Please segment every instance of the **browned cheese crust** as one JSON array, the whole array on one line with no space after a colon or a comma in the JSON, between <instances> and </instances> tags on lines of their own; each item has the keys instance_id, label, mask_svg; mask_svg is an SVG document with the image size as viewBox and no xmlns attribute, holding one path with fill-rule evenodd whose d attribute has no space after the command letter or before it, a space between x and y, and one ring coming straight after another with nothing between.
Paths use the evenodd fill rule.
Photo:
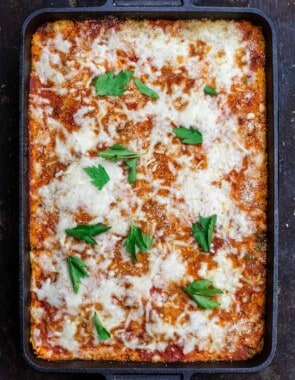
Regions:
<instances>
[{"instance_id":1,"label":"browned cheese crust","mask_svg":"<svg viewBox=\"0 0 295 380\"><path fill-rule=\"evenodd\" d=\"M38 357L49 360L87 359L100 360L184 362L218 360L242 360L250 358L262 349L264 329L266 234L266 154L264 40L260 29L247 21L199 20L184 21L150 20L135 21L107 18L80 22L58 21L41 26L33 36L29 120L30 186L30 237L32 270L31 287L31 342ZM140 93L131 79L123 96L95 96L92 80L102 73L112 71L116 74L122 70L133 70L135 76L158 93L160 99L153 99ZM222 305L212 310L202 310L182 289L191 282L203 278L209 279L225 293L212 297ZM147 153L138 160L136 182L130 186L127 180L128 168L121 162L115 164L96 155L114 144L121 144L134 151ZM138 253L138 262L134 264L124 245L131 219L147 234L153 236L153 248L146 254ZM207 216L218 214L210 252L204 252L193 237L191 225L197 222L200 215ZM99 223L113 226L111 230L96 237L97 245L93 246L65 235L64 229L80 224ZM90 277L82 279L78 295L74 293L67 266L67 257L75 255L85 261ZM110 181L101 192L92 185L82 168L103 163L110 176ZM173 128L181 126L197 128L203 134L203 144L185 145L173 132ZM111 340L99 341L93 323L94 310L111 335ZM217 89L217 96L205 95L203 89L207 85Z\"/></svg>"}]
</instances>

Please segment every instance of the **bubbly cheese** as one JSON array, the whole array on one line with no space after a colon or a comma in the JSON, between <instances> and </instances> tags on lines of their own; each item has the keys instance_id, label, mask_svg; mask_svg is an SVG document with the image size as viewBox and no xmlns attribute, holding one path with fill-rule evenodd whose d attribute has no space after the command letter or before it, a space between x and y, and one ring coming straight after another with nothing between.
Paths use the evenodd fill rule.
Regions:
<instances>
[{"instance_id":1,"label":"bubbly cheese","mask_svg":"<svg viewBox=\"0 0 295 380\"><path fill-rule=\"evenodd\" d=\"M30 110L31 148L33 152L31 166L31 224L32 246L31 259L34 270L31 290L37 300L32 303L32 342L39 355L51 360L73 358L147 360L145 355L154 355L152 360L171 361L235 358L244 350L246 357L248 347L257 347L260 335L249 345L243 343L252 321L249 309L241 335L238 328L239 311L244 307L237 295L250 271L245 263L246 249L252 251L265 219L262 201L256 200L265 163L264 149L255 142L263 140L260 122L255 110L235 111L239 107L246 107L259 92L257 84L261 77L251 62L252 46L245 34L243 23L231 21L138 21L105 20L72 23L67 21L48 24L42 30L51 38L41 38L38 31L33 42L34 59L32 77L38 83L31 92ZM122 97L94 96L93 77L112 70L116 73L129 69L160 95L156 101L141 95L132 80ZM222 305L213 311L200 309L182 290L188 283L201 278L208 279L224 293L213 297ZM127 179L128 168L121 162L113 162L98 157L96 153L116 143L120 143L132 150L143 153L137 164L137 181L132 186ZM138 262L134 263L123 244L132 221L153 237L152 247L146 254L138 253ZM198 222L200 216L207 217L214 214L218 215L210 253L204 253L192 235L191 225ZM67 236L65 230L80 224L103 223L112 227L110 231L96 236L94 246ZM84 260L89 276L81 279L78 294L74 294L66 258L75 254ZM203 134L203 144L186 146L174 135L173 127L197 128ZM84 168L102 164L111 180L100 190L94 187ZM40 335L40 325L48 312L42 302L54 310L55 331L50 330L45 337ZM111 334L111 339L104 342L99 340L93 324L94 310ZM218 96L204 94L206 84L216 88ZM52 348L45 353L40 351L44 342ZM259 109L261 119L265 110L260 98ZM252 291L250 286L245 297L250 300ZM54 354L54 348L62 349L62 353Z\"/></svg>"},{"instance_id":2,"label":"bubbly cheese","mask_svg":"<svg viewBox=\"0 0 295 380\"><path fill-rule=\"evenodd\" d=\"M63 324L63 330L60 337L59 336L58 342L61 347L71 351L74 352L78 349L79 345L77 343L75 338L76 328L76 322L73 322L68 319L66 319Z\"/></svg>"}]
</instances>

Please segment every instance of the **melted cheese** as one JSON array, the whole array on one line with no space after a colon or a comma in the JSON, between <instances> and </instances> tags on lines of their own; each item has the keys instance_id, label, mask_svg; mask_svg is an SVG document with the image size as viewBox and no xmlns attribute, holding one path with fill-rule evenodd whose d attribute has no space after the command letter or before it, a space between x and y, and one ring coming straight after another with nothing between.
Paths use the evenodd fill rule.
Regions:
<instances>
[{"instance_id":1,"label":"melted cheese","mask_svg":"<svg viewBox=\"0 0 295 380\"><path fill-rule=\"evenodd\" d=\"M70 351L74 352L78 349L79 345L77 343L75 338L76 328L76 322L73 322L68 319L66 319L63 324L63 329L61 333L61 335L58 340L58 344L63 348Z\"/></svg>"},{"instance_id":2,"label":"melted cheese","mask_svg":"<svg viewBox=\"0 0 295 380\"><path fill-rule=\"evenodd\" d=\"M236 258L245 259L244 245L255 240L259 224L253 215L263 213L256 204L252 213L234 199L232 173L243 173L254 183L253 174L264 166L265 154L244 138L260 131L255 112L246 112L246 122L241 133L240 116L229 102L230 95L245 85L245 77L257 80L256 72L251 69L251 47L238 23L221 20L217 22L203 21L181 21L175 24L167 22L166 27L144 21L116 21L117 28L110 27L107 22L91 24L93 36L88 33L87 22L77 23L74 31L71 23L53 23L44 27L50 34L50 38L33 40L33 49L41 49L33 63L33 75L41 84L31 95L30 111L33 149L31 190L32 206L32 231L37 224L43 226L38 248L32 245L31 260L35 270L31 286L37 305L32 304L32 339L35 350L48 359L60 358L53 353L55 346L63 350L61 358L127 359L147 360L143 353L154 354L153 360L171 360L167 353L176 344L183 357L172 356L172 360L205 360L232 357L239 349L237 320L242 306L236 295L242 287L246 264L237 263ZM111 70L118 72L125 69L132 70L159 94L157 101L141 96L132 81L123 97L95 97L92 81L95 76ZM137 180L133 186L128 183L126 166L97 157L93 152L107 148L115 143L121 143L134 151L146 153L139 158ZM190 282L202 278L208 279L225 293L214 297L222 305L215 311L201 309L181 290ZM135 265L123 245L132 219L153 237L152 249L144 255L139 253L139 262ZM222 247L212 244L211 253L203 253L191 234L191 224L198 221L200 215L205 217L218 214L213 237L223 241ZM81 223L104 223L113 227L110 231L95 237L96 246L66 236L65 229ZM66 260L69 255L77 255L84 260L90 276L82 279L78 294L74 294ZM172 133L175 126L195 127L203 134L203 142L200 146L185 145ZM101 191L94 187L84 168L101 164L111 178ZM55 310L56 331L41 337L39 325L47 313L42 307L43 301ZM105 326L113 337L107 342L99 341L91 319L96 310ZM216 86L218 97L211 97L204 93L204 85ZM244 201L254 203L256 193L248 195L249 187L244 187ZM256 90L245 90L243 100L249 102ZM42 340L53 349L42 354ZM62 97L71 105L69 109L62 109ZM45 172L46 162L57 170ZM244 332L249 328L251 316L247 317ZM67 28L73 31L74 38L63 32ZM251 166L243 170L247 158ZM241 65L236 57L242 51ZM40 279L36 274L38 270L45 276ZM89 346L80 350L84 340ZM258 109L263 113L264 109L261 102Z\"/></svg>"}]
</instances>

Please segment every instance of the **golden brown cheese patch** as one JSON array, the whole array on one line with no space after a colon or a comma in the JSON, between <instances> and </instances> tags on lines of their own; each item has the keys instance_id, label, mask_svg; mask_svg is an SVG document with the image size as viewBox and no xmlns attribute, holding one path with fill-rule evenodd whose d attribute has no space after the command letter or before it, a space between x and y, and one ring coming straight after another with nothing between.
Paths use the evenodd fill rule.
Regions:
<instances>
[{"instance_id":1,"label":"golden brown cheese patch","mask_svg":"<svg viewBox=\"0 0 295 380\"><path fill-rule=\"evenodd\" d=\"M264 40L260 29L247 21L201 20L178 21L156 20L123 20L107 18L79 22L59 21L41 26L33 36L29 119L30 151L30 236L32 269L31 288L31 342L38 357L49 360L83 359L106 360L164 361L245 360L261 350L264 330L266 201L265 102ZM140 93L132 80L122 97L95 96L92 78L109 71L117 73L122 70L134 70L134 75L158 93L160 99L152 99ZM222 305L212 310L203 310L182 291L191 281L207 278L225 293L214 297ZM128 168L121 163L114 163L98 157L97 153L117 143L137 152L144 152L137 164L137 181L131 185L127 181ZM138 262L134 264L124 246L131 220L154 238L152 247L146 254L138 253ZM192 236L191 226L199 217L218 214L210 253L204 252ZM96 237L97 245L91 245L66 235L65 229L81 224L93 224L99 222L112 226L111 230ZM68 269L67 258L75 255L84 260L90 277L82 278L78 294L74 293ZM203 144L185 146L172 130L180 126L197 128L203 134ZM101 191L92 185L84 167L103 164L111 179ZM100 341L94 328L93 315L95 311L111 335L110 340ZM206 85L214 87L219 94L212 97L203 93Z\"/></svg>"}]
</instances>

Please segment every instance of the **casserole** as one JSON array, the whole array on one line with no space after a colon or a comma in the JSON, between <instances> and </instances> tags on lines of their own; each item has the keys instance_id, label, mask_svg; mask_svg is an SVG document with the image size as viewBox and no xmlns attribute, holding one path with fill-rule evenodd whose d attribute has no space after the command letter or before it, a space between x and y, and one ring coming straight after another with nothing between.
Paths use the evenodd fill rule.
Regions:
<instances>
[{"instance_id":1,"label":"casserole","mask_svg":"<svg viewBox=\"0 0 295 380\"><path fill-rule=\"evenodd\" d=\"M188 13L182 13L181 16L188 17L192 17L192 16L196 17L196 15L203 17L206 15L206 17L210 18L211 14L210 13L208 17L208 14L204 13L200 13L196 14L192 13L186 14ZM170 18L172 17L173 18L173 13L170 12L169 15L164 12L165 16ZM160 14L162 18L163 17L164 17L162 12L157 14L154 14L154 17L159 17ZM272 189L268 189L268 193L271 200L272 194ZM269 183L271 186L271 179L269 175ZM221 367L225 364L223 363L219 363L220 367ZM269 155L270 160L271 159L270 152L271 154L270 150L268 153ZM197 363L193 363L192 366L196 366L197 364ZM74 368L77 364L78 363L73 363ZM202 367L202 365L199 366L199 362L198 365L198 369ZM216 364L218 363L213 363L213 368ZM131 364L129 363L125 363L129 366ZM221 18L225 18L223 14ZM87 16L87 11L85 16L86 18ZM266 55L267 53L267 46L266 48ZM270 216L268 212L268 219L269 217ZM145 12L144 14L143 12L144 16L146 16ZM269 91L267 95L269 96ZM270 245L269 243L269 248L271 245L271 243ZM90 15L93 16L93 13ZM177 15L175 14L174 14L175 17ZM269 242L270 243L272 242L268 240ZM117 12L118 8L116 8ZM268 121L270 120L268 117ZM234 363L230 363L231 365ZM267 226L270 227L271 225ZM220 17L220 16L221 15L217 16ZM268 230L271 231L271 229ZM255 360L255 359L256 358L252 359ZM88 16L89 18L89 13ZM59 16L62 17L64 16ZM230 17L233 18L235 17ZM268 137L269 139L269 134ZM25 224L24 227L25 229Z\"/></svg>"}]
</instances>

